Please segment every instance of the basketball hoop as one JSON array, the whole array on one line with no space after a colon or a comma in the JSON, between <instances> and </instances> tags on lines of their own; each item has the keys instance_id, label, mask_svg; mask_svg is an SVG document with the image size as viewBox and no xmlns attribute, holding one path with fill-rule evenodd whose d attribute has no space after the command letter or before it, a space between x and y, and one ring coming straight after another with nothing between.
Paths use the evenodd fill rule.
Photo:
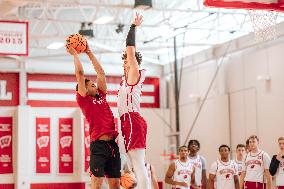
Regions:
<instances>
[{"instance_id":1,"label":"basketball hoop","mask_svg":"<svg viewBox=\"0 0 284 189\"><path fill-rule=\"evenodd\" d=\"M277 38L276 26L277 22L278 12L274 11L264 10L259 10L253 9L255 10L248 10L249 17L252 24L255 36L255 40L259 42L261 41L272 40Z\"/></svg>"},{"instance_id":2,"label":"basketball hoop","mask_svg":"<svg viewBox=\"0 0 284 189\"><path fill-rule=\"evenodd\" d=\"M277 35L276 28L278 13L280 12L284 12L284 0L204 0L204 5L210 7L224 8L231 9L229 8L236 9L243 9L247 10L252 24L255 35L255 41L264 41L274 39L276 39Z\"/></svg>"}]
</instances>

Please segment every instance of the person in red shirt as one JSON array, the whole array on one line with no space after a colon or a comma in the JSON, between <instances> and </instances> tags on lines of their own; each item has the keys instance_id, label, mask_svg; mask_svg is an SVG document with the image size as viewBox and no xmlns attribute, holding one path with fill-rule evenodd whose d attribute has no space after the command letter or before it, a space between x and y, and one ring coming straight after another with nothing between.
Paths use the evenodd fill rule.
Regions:
<instances>
[{"instance_id":1,"label":"person in red shirt","mask_svg":"<svg viewBox=\"0 0 284 189\"><path fill-rule=\"evenodd\" d=\"M77 102L88 122L90 126L89 130L90 134L90 164L91 186L92 189L100 189L105 176L107 177L110 189L120 189L120 184L119 179L121 175L120 173L121 163L119 149L115 139L119 133L115 129L114 117L110 108L106 100L107 84L106 86L105 72L94 55L87 46L86 52L85 52L91 61L97 74L97 85L85 77L82 65L75 50L70 47L69 52L74 57L75 74L78 83L76 87L76 98Z\"/></svg>"}]
</instances>

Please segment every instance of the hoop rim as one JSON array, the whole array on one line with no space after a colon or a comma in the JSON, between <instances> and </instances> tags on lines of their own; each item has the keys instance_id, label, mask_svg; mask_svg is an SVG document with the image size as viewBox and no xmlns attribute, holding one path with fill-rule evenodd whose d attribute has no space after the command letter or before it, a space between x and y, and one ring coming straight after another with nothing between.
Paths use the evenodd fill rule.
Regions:
<instances>
[{"instance_id":1,"label":"hoop rim","mask_svg":"<svg viewBox=\"0 0 284 189\"><path fill-rule=\"evenodd\" d=\"M206 6L210 7L219 8L237 9L241 9L260 10L264 10L273 11L284 12L284 3L266 3L250 2L234 1L216 0L204 0L203 4Z\"/></svg>"}]
</instances>

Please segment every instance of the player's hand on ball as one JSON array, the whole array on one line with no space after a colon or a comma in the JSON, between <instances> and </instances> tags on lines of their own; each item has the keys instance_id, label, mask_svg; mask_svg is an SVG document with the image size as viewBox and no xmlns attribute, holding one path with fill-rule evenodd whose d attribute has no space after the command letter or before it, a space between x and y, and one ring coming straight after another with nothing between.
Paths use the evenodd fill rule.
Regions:
<instances>
[{"instance_id":1,"label":"player's hand on ball","mask_svg":"<svg viewBox=\"0 0 284 189\"><path fill-rule=\"evenodd\" d=\"M73 55L77 54L76 50L72 47L70 45L68 51L71 55Z\"/></svg>"},{"instance_id":2,"label":"player's hand on ball","mask_svg":"<svg viewBox=\"0 0 284 189\"><path fill-rule=\"evenodd\" d=\"M90 47L89 49L88 41L86 44L86 48L85 53L87 53L87 54L91 52Z\"/></svg>"}]
</instances>

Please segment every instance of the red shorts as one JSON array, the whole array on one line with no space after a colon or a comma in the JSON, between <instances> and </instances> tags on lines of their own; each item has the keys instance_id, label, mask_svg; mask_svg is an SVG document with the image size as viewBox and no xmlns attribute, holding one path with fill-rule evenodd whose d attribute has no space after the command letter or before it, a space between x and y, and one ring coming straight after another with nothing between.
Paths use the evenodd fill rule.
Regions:
<instances>
[{"instance_id":1,"label":"red shorts","mask_svg":"<svg viewBox=\"0 0 284 189\"><path fill-rule=\"evenodd\" d=\"M140 115L138 112L130 112L125 114L120 117L121 123L122 136L124 137L124 141L126 152L133 149L146 149L146 142L147 128L147 124L145 120Z\"/></svg>"},{"instance_id":2,"label":"red shorts","mask_svg":"<svg viewBox=\"0 0 284 189\"><path fill-rule=\"evenodd\" d=\"M284 186L278 186L275 188L280 189L284 189Z\"/></svg>"},{"instance_id":3,"label":"red shorts","mask_svg":"<svg viewBox=\"0 0 284 189\"><path fill-rule=\"evenodd\" d=\"M266 189L266 184L265 183L253 182L245 181L245 189Z\"/></svg>"}]
</instances>

